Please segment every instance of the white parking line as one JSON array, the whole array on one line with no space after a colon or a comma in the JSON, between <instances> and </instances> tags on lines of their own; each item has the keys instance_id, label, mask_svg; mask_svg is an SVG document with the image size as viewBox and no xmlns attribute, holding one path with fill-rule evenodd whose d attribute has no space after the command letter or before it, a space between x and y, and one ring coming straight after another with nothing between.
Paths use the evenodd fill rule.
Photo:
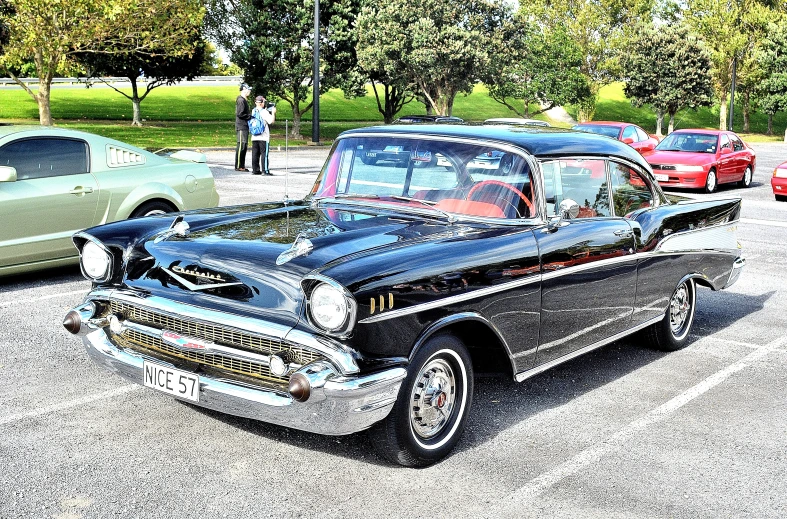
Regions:
<instances>
[{"instance_id":1,"label":"white parking line","mask_svg":"<svg viewBox=\"0 0 787 519\"><path fill-rule=\"evenodd\" d=\"M621 448L623 444L649 426L663 420L685 405L723 382L731 376L773 351L787 341L786 336L756 349L741 359L710 376L694 386L629 424L611 436L582 451L567 461L531 480L523 486L509 494L501 503L517 504L525 504L565 479L576 474L599 460L604 456Z\"/></svg>"},{"instance_id":2,"label":"white parking line","mask_svg":"<svg viewBox=\"0 0 787 519\"><path fill-rule=\"evenodd\" d=\"M36 417L79 406L93 402L110 398L140 389L142 386L135 384L130 384L125 386L111 390L86 396L73 400L56 404L31 411L11 415L4 417L0 417L0 426L30 418Z\"/></svg>"},{"instance_id":3,"label":"white parking line","mask_svg":"<svg viewBox=\"0 0 787 519\"><path fill-rule=\"evenodd\" d=\"M17 300L6 302L0 302L0 308L8 306L17 305L21 305L54 298L71 295L80 294L87 294L89 291L89 289L83 289L79 290L48 295L30 299Z\"/></svg>"},{"instance_id":4,"label":"white parking line","mask_svg":"<svg viewBox=\"0 0 787 519\"><path fill-rule=\"evenodd\" d=\"M781 227L787 227L787 222L757 219L745 218L740 218L740 222L761 225Z\"/></svg>"}]
</instances>

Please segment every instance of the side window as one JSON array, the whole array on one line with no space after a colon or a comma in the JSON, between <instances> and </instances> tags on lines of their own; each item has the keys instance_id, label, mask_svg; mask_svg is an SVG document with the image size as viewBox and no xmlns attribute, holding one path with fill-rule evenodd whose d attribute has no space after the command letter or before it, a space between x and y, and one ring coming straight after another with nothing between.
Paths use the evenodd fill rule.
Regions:
<instances>
[{"instance_id":1,"label":"side window","mask_svg":"<svg viewBox=\"0 0 787 519\"><path fill-rule=\"evenodd\" d=\"M737 137L731 137L734 152L735 151L742 151L744 150L744 146L741 140Z\"/></svg>"},{"instance_id":2,"label":"side window","mask_svg":"<svg viewBox=\"0 0 787 519\"><path fill-rule=\"evenodd\" d=\"M625 216L638 209L649 207L653 204L653 194L648 184L640 174L635 170L625 165L615 163L611 163L611 172L610 179L612 191L614 209L617 216Z\"/></svg>"},{"instance_id":3,"label":"side window","mask_svg":"<svg viewBox=\"0 0 787 519\"><path fill-rule=\"evenodd\" d=\"M18 180L26 180L88 173L88 147L86 142L80 140L48 138L46 139L27 139L13 142L0 149L0 165L16 167Z\"/></svg>"},{"instance_id":4,"label":"side window","mask_svg":"<svg viewBox=\"0 0 787 519\"><path fill-rule=\"evenodd\" d=\"M609 202L609 195L606 172L606 161L598 159L567 159L542 163L545 183L545 192L547 203L547 216L551 217L557 214L561 202L566 199L573 199L580 207L578 218L590 218L610 215Z\"/></svg>"},{"instance_id":5,"label":"side window","mask_svg":"<svg viewBox=\"0 0 787 519\"><path fill-rule=\"evenodd\" d=\"M729 138L727 134L721 134L720 139L720 149L729 148L731 148Z\"/></svg>"},{"instance_id":6,"label":"side window","mask_svg":"<svg viewBox=\"0 0 787 519\"><path fill-rule=\"evenodd\" d=\"M623 139L627 138L631 138L633 142L638 142L639 140L637 136L636 130L634 126L626 126L623 131L622 136Z\"/></svg>"},{"instance_id":7,"label":"side window","mask_svg":"<svg viewBox=\"0 0 787 519\"><path fill-rule=\"evenodd\" d=\"M638 127L636 127L637 138L637 142L646 141L649 137L649 136L645 131Z\"/></svg>"}]
</instances>

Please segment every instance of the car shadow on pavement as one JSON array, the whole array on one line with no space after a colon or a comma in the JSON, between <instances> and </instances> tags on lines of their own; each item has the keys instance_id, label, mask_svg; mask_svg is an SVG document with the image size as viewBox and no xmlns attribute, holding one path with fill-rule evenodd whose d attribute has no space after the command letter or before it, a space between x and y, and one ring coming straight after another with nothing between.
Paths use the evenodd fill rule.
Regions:
<instances>
[{"instance_id":1,"label":"car shadow on pavement","mask_svg":"<svg viewBox=\"0 0 787 519\"><path fill-rule=\"evenodd\" d=\"M627 375L670 354L648 348L639 335L633 335L567 362L521 383L517 383L507 376L483 375L476 377L473 407L462 439L457 446L455 452L472 449L489 441L516 425L544 411L564 405L568 402ZM377 455L365 432L342 436L325 436L229 415L193 406L196 411L252 434L304 448L304 452L315 451L383 466L392 465ZM776 291L754 296L732 293L721 293L725 298L724 303L715 302L714 309L724 308L725 314L723 320L713 311L702 312L699 304L695 325L703 328L702 336L714 334L728 327L740 319L762 308Z\"/></svg>"}]
</instances>

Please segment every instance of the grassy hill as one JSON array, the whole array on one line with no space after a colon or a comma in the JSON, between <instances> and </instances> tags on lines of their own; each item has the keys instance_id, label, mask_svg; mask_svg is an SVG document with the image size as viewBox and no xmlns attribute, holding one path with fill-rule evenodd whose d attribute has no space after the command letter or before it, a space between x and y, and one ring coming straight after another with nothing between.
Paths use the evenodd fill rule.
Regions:
<instances>
[{"instance_id":1,"label":"grassy hill","mask_svg":"<svg viewBox=\"0 0 787 519\"><path fill-rule=\"evenodd\" d=\"M54 88L52 92L51 111L57 125L90 131L148 148L234 146L234 102L239 90L233 85L179 86L157 88L142 103L143 128L131 127L132 106L130 101L110 88L102 87L85 88L81 86ZM345 129L383 123L370 86L366 97L347 100L339 90L333 90L321 96L321 138L329 141ZM634 108L624 95L621 82L601 89L595 120L629 121L640 125L648 131L655 132L655 114L648 108ZM492 117L509 117L517 115L490 98L485 87L479 84L471 95L459 95L455 101L453 114L469 121L480 121ZM38 124L38 106L27 93L16 87L0 87L0 121ZM680 112L676 118L676 128L699 127L715 128L718 124L718 107ZM284 144L284 121L293 117L287 103L279 102L273 144ZM747 140L780 140L787 122L787 116L781 113L774 123L777 135L774 139L756 135L746 136ZM761 114L752 114L751 125L754 132L765 133L768 118ZM414 100L402 110L401 115L425 113L425 107ZM302 130L304 135L311 136L311 119L304 119ZM742 113L736 109L736 128L742 127ZM536 118L548 119L542 114Z\"/></svg>"}]
</instances>

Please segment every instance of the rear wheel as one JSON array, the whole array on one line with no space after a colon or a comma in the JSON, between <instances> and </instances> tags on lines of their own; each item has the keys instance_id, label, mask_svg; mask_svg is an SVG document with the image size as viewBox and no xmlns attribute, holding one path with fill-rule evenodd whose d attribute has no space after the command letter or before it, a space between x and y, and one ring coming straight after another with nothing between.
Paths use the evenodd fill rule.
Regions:
<instances>
[{"instance_id":1,"label":"rear wheel","mask_svg":"<svg viewBox=\"0 0 787 519\"><path fill-rule=\"evenodd\" d=\"M432 464L447 456L459 440L468 416L473 394L473 374L471 360L466 348L456 337L449 335L439 335L428 340L415 355L408 370L408 374L400 389L398 398L390 414L370 430L371 440L380 454L391 462L412 467L420 467Z\"/></svg>"},{"instance_id":2,"label":"rear wheel","mask_svg":"<svg viewBox=\"0 0 787 519\"><path fill-rule=\"evenodd\" d=\"M692 279L687 279L679 284L673 293L663 320L646 329L645 334L652 347L666 351L675 351L682 348L687 344L689 335L694 319L696 307L696 285Z\"/></svg>"},{"instance_id":3,"label":"rear wheel","mask_svg":"<svg viewBox=\"0 0 787 519\"><path fill-rule=\"evenodd\" d=\"M716 191L717 187L717 180L716 173L715 169L711 169L708 174L706 181L705 190L706 193L712 193Z\"/></svg>"},{"instance_id":4,"label":"rear wheel","mask_svg":"<svg viewBox=\"0 0 787 519\"><path fill-rule=\"evenodd\" d=\"M775 195L775 196L776 201L786 201L787 203L787 196L783 195Z\"/></svg>"},{"instance_id":5,"label":"rear wheel","mask_svg":"<svg viewBox=\"0 0 787 519\"><path fill-rule=\"evenodd\" d=\"M167 203L159 201L152 201L141 204L130 216L130 218L135 218L139 217L152 216L172 212L175 210Z\"/></svg>"},{"instance_id":6,"label":"rear wheel","mask_svg":"<svg viewBox=\"0 0 787 519\"><path fill-rule=\"evenodd\" d=\"M747 166L741 181L739 181L739 186L746 188L750 187L752 179L752 170L751 165Z\"/></svg>"}]
</instances>

